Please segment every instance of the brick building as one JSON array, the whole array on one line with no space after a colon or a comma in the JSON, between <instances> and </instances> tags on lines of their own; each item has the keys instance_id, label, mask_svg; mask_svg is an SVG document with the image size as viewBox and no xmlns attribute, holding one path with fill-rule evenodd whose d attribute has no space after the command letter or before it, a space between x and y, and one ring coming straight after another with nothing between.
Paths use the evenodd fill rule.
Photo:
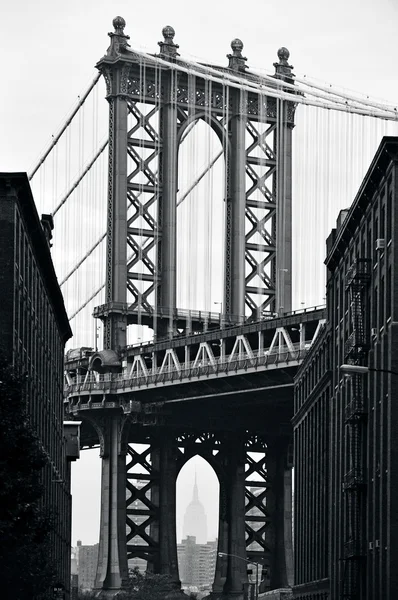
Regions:
<instances>
[{"instance_id":1,"label":"brick building","mask_svg":"<svg viewBox=\"0 0 398 600\"><path fill-rule=\"evenodd\" d=\"M78 457L78 426L74 424L63 425L63 364L65 343L72 335L50 253L49 242L53 220L48 216L41 221L38 216L27 177L25 173L0 173L0 282L1 298L0 321L0 350L14 366L17 372L26 374L26 402L31 423L48 458L42 474L44 489L43 504L53 512L55 525L52 537L52 551L58 570L58 581L65 590L65 597L69 598L70 574L70 532L71 522L70 461Z\"/></svg>"},{"instance_id":2,"label":"brick building","mask_svg":"<svg viewBox=\"0 0 398 600\"><path fill-rule=\"evenodd\" d=\"M294 474L294 551L296 593L301 592L301 597L313 600L326 600L329 583L328 578L328 554L327 549L329 541L328 527L329 513L328 482L329 464L329 411L331 394L330 335L330 327L325 324L302 364L296 380L294 409L295 415L293 420L294 432L295 465Z\"/></svg>"},{"instance_id":3,"label":"brick building","mask_svg":"<svg viewBox=\"0 0 398 600\"><path fill-rule=\"evenodd\" d=\"M382 141L350 209L341 213L337 225L327 240L327 324L296 376L294 425L295 447L295 597L307 600L339 599L376 600L393 600L398 595L398 505L395 498L398 482L398 334L398 137L385 137Z\"/></svg>"},{"instance_id":4,"label":"brick building","mask_svg":"<svg viewBox=\"0 0 398 600\"><path fill-rule=\"evenodd\" d=\"M99 544L91 545L82 545L82 542L78 539L76 551L77 563L78 586L81 591L88 591L94 589L98 558L98 554Z\"/></svg>"}]
</instances>

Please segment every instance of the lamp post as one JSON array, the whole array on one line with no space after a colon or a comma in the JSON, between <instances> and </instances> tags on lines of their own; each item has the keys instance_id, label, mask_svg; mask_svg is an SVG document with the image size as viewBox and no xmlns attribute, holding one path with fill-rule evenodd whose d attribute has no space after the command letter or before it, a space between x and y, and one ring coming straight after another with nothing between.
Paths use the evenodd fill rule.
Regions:
<instances>
[{"instance_id":1,"label":"lamp post","mask_svg":"<svg viewBox=\"0 0 398 600\"><path fill-rule=\"evenodd\" d=\"M341 364L340 367L340 372L344 374L350 375L357 374L366 374L370 372L374 372L387 373L394 375L398 375L398 372L391 370L387 369L383 369L373 368L367 366L347 364Z\"/></svg>"},{"instance_id":2,"label":"lamp post","mask_svg":"<svg viewBox=\"0 0 398 600\"><path fill-rule=\"evenodd\" d=\"M232 557L237 558L249 564L255 564L256 566L256 572L255 591L255 600L258 600L258 567L263 565L255 561L244 558L238 555L221 552L218 552L218 556L221 557Z\"/></svg>"},{"instance_id":3,"label":"lamp post","mask_svg":"<svg viewBox=\"0 0 398 600\"><path fill-rule=\"evenodd\" d=\"M220 305L220 323L222 329L223 321L223 302L213 302L214 305Z\"/></svg>"}]
</instances>

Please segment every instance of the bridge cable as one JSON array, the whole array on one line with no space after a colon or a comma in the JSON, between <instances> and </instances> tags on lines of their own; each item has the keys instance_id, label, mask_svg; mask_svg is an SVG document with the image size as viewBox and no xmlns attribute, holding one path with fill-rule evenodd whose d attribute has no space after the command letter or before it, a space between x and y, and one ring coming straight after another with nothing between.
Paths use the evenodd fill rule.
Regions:
<instances>
[{"instance_id":1,"label":"bridge cable","mask_svg":"<svg viewBox=\"0 0 398 600\"><path fill-rule=\"evenodd\" d=\"M392 111L387 108L379 111L373 111L363 108L352 106L348 104L349 97L347 95L347 102L338 104L327 103L307 98L303 95L297 95L300 91L299 87L284 81L279 85L284 88L291 88L295 92L294 101L291 93L276 89L277 80L269 76L263 76L265 81L272 80L273 87L265 87L258 83L249 81L249 80L229 74L226 76L215 69L208 66L204 66L191 61L191 63L197 70L197 76L216 82L222 85L227 81L230 86L247 91L252 92L256 91L260 94L285 100L300 104L305 104L327 109L340 111L368 116L393 120L398 120L398 113L396 110ZM166 65L169 69L169 63L159 57L138 51L136 52L144 57L150 62ZM194 74L192 68L174 63L173 68L191 75ZM351 100L358 103L359 102L357 98ZM312 93L315 97L320 94Z\"/></svg>"},{"instance_id":2,"label":"bridge cable","mask_svg":"<svg viewBox=\"0 0 398 600\"><path fill-rule=\"evenodd\" d=\"M78 186L80 184L84 177L91 169L99 157L108 145L108 140L106 140L100 147L98 151L90 162L83 171L76 181L75 181L70 189L60 201L51 215L55 216L58 211L67 200L73 192Z\"/></svg>"},{"instance_id":3,"label":"bridge cable","mask_svg":"<svg viewBox=\"0 0 398 600\"><path fill-rule=\"evenodd\" d=\"M50 145L31 172L28 176L29 181L33 178L35 174L46 159L72 121L99 80L101 76L101 73L98 73L95 77L87 90L80 99L76 107L66 121L59 132L59 133L54 136Z\"/></svg>"}]
</instances>

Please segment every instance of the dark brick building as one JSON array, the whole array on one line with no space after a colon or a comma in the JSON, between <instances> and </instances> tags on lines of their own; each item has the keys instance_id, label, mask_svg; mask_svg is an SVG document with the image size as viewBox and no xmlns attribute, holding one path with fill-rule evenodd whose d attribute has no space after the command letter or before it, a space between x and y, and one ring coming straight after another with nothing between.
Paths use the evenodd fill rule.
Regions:
<instances>
[{"instance_id":1,"label":"dark brick building","mask_svg":"<svg viewBox=\"0 0 398 600\"><path fill-rule=\"evenodd\" d=\"M324 330L297 374L294 423L295 447L295 597L308 600L340 599L377 600L392 600L398 597L398 501L398 154L398 138L386 137L382 141L350 210L341 212L336 227L327 240L327 321ZM341 365L351 364L352 374L346 375ZM357 366L368 367L363 372L355 371Z\"/></svg>"},{"instance_id":2,"label":"dark brick building","mask_svg":"<svg viewBox=\"0 0 398 600\"><path fill-rule=\"evenodd\" d=\"M325 324L304 361L297 377L295 389L294 444L295 451L294 488L294 543L295 576L296 592L299 597L320 600L328 599L328 554L326 550L329 542L329 509L328 486L329 462L329 421L330 399L332 395L331 382L330 327Z\"/></svg>"},{"instance_id":3,"label":"dark brick building","mask_svg":"<svg viewBox=\"0 0 398 600\"><path fill-rule=\"evenodd\" d=\"M71 337L71 331L50 254L49 243L52 221L50 217L41 221L38 216L27 177L25 173L0 173L0 285L1 295L0 318L0 349L19 373L26 374L26 401L31 423L48 458L47 465L43 468L44 504L52 510L56 520L52 543L52 547L59 570L58 574L59 582L65 587L67 599L69 593L71 532L70 460L77 458L78 429L76 424L63 425L63 366L65 342Z\"/></svg>"}]
</instances>

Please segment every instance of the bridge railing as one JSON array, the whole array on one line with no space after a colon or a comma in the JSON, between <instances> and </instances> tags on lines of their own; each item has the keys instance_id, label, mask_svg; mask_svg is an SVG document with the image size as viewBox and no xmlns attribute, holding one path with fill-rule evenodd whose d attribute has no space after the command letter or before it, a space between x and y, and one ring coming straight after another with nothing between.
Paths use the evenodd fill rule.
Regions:
<instances>
[{"instance_id":1,"label":"bridge railing","mask_svg":"<svg viewBox=\"0 0 398 600\"><path fill-rule=\"evenodd\" d=\"M254 371L260 368L275 367L282 363L301 362L308 351L308 347L303 347L298 344L294 344L292 349L272 351L258 351L251 356L236 357L229 355L223 357L211 359L204 359L199 363L193 361L182 363L180 367L174 366L168 366L158 367L154 370L148 370L148 374L114 373L98 374L91 371L88 376L95 379L88 380L87 375L77 375L74 383L65 387L65 396L79 392L118 390L134 387L138 388L158 384L175 382L195 378L223 375L243 370L248 371Z\"/></svg>"}]
</instances>

